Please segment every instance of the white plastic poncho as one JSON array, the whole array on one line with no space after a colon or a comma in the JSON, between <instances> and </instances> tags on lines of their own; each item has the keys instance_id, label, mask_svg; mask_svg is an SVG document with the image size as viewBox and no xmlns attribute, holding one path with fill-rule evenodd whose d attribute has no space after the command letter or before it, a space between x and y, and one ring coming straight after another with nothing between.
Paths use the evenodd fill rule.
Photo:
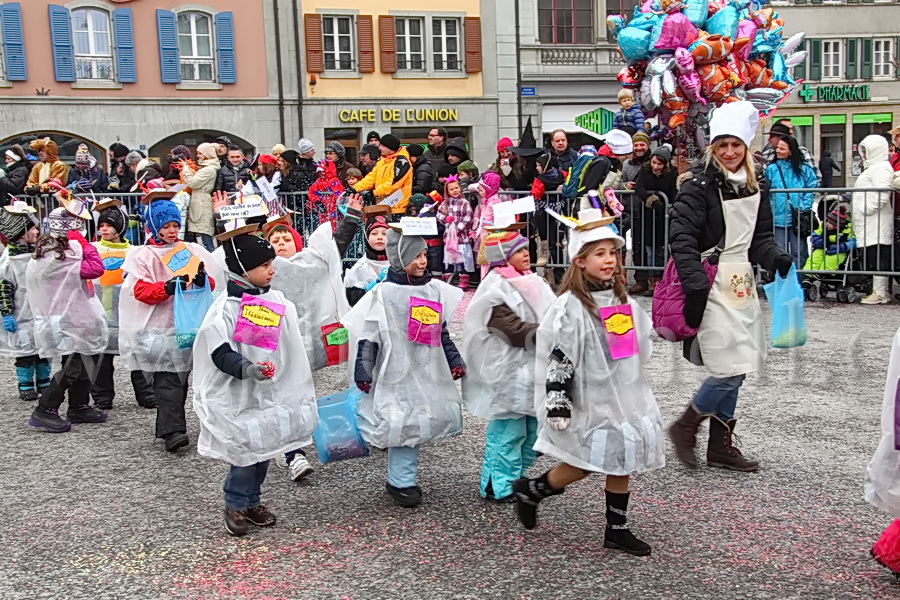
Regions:
<instances>
[{"instance_id":1,"label":"white plastic poncho","mask_svg":"<svg viewBox=\"0 0 900 600\"><path fill-rule=\"evenodd\" d=\"M665 447L660 413L654 396L644 375L643 366L649 359L652 351L650 318L636 302L629 300L639 343L639 354L614 361L610 356L601 322L589 314L583 304L570 293L564 293L556 301L543 320L537 334L537 365L535 375L535 405L538 422L538 439L533 450L550 455L574 467L612 475L622 476L658 469L665 465ZM545 387L550 353L557 347L572 361L575 370L571 399L573 406L570 422L566 430L555 430L547 424ZM612 291L592 292L592 296L599 309L617 304Z\"/></svg>"},{"instance_id":2,"label":"white plastic poncho","mask_svg":"<svg viewBox=\"0 0 900 600\"><path fill-rule=\"evenodd\" d=\"M166 372L181 373L191 371L191 348L180 348L176 342L174 320L174 298L169 298L157 305L150 305L135 299L134 286L140 280L151 283L164 282L172 279L173 274L160 260L173 249L173 244L159 246L149 245L137 247L128 253L123 269L126 274L119 302L120 351L125 367L130 370L141 370L147 372ZM197 258L204 262L207 273L215 282L217 289L222 289L227 283L224 273L211 254L198 244L187 242L179 242L185 244Z\"/></svg>"},{"instance_id":3,"label":"white plastic poncho","mask_svg":"<svg viewBox=\"0 0 900 600\"><path fill-rule=\"evenodd\" d=\"M348 288L366 289L372 282L376 281L383 269L388 268L390 263L387 260L381 261L370 259L364 256L357 261L351 268L347 270L344 276L344 288Z\"/></svg>"},{"instance_id":4,"label":"white plastic poncho","mask_svg":"<svg viewBox=\"0 0 900 600\"><path fill-rule=\"evenodd\" d=\"M38 351L34 335L34 318L32 309L27 299L26 269L31 260L32 255L28 253L14 256L9 256L9 249L5 248L0 257L0 280L9 280L15 286L14 297L14 310L13 315L16 321L17 331L12 333L0 328L0 356L14 358L36 355Z\"/></svg>"},{"instance_id":5,"label":"white plastic poncho","mask_svg":"<svg viewBox=\"0 0 900 600\"><path fill-rule=\"evenodd\" d=\"M900 450L896 450L897 410L897 402L900 395L900 331L899 329L893 341L883 401L881 425L882 439L867 469L865 483L865 498L869 503L890 514L895 518L900 518Z\"/></svg>"},{"instance_id":6,"label":"white plastic poncho","mask_svg":"<svg viewBox=\"0 0 900 600\"><path fill-rule=\"evenodd\" d=\"M467 367L466 376L462 380L462 396L467 410L473 415L486 419L507 419L535 415L534 398L534 349L512 346L500 332L493 332L487 328L494 306L505 305L524 321L539 324L547 310L554 302L555 296L548 284L534 273L508 279L493 269L482 281L465 315L464 321L462 353Z\"/></svg>"},{"instance_id":7,"label":"white plastic poncho","mask_svg":"<svg viewBox=\"0 0 900 600\"><path fill-rule=\"evenodd\" d=\"M242 299L222 294L216 299L206 316L194 344L193 405L201 427L198 443L198 454L222 460L236 466L249 466L311 443L311 435L317 423L317 408L312 376L299 332L296 307L279 292L272 290L257 297L287 306L277 349L273 351L232 340ZM219 370L212 362L211 353L225 342L252 363L271 361L277 369L272 380L240 380Z\"/></svg>"},{"instance_id":8,"label":"white plastic poncho","mask_svg":"<svg viewBox=\"0 0 900 600\"><path fill-rule=\"evenodd\" d=\"M109 331L108 342L104 354L119 354L119 302L124 279L123 265L127 254L135 248L128 243L115 244L99 241L93 243L99 254L104 265L105 271L101 277L93 280L95 289L106 314Z\"/></svg>"},{"instance_id":9,"label":"white plastic poncho","mask_svg":"<svg viewBox=\"0 0 900 600\"><path fill-rule=\"evenodd\" d=\"M356 339L364 339L379 344L372 390L360 400L357 409L358 425L365 440L376 447L415 447L458 434L463 430L460 397L442 347L408 341L408 328L410 298L415 297L442 303L441 321L450 322L464 292L434 279L424 285L412 286L383 282L370 291L344 318L343 324Z\"/></svg>"},{"instance_id":10,"label":"white plastic poncho","mask_svg":"<svg viewBox=\"0 0 900 600\"><path fill-rule=\"evenodd\" d=\"M340 321L350 308L341 279L341 259L332 235L331 224L326 222L319 226L310 237L305 248L290 258L276 257L273 265L275 272L271 284L272 288L280 291L296 305L300 321L300 330L312 370L316 371L327 366L327 357L321 327Z\"/></svg>"},{"instance_id":11,"label":"white plastic poncho","mask_svg":"<svg viewBox=\"0 0 900 600\"><path fill-rule=\"evenodd\" d=\"M104 311L89 282L82 280L80 275L83 253L81 245L73 240L69 240L64 260L58 260L56 252L49 252L39 259L31 259L26 268L27 300L34 314L34 336L41 358L52 358L76 353L89 356L103 353L108 341L108 329Z\"/></svg>"}]
</instances>

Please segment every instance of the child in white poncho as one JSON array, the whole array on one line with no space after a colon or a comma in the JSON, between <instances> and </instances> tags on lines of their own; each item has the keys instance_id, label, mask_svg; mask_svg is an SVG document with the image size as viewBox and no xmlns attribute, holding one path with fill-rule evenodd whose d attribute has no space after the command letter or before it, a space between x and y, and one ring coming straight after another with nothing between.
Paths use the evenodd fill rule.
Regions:
<instances>
[{"instance_id":1,"label":"child in white poncho","mask_svg":"<svg viewBox=\"0 0 900 600\"><path fill-rule=\"evenodd\" d=\"M216 299L203 322L194 345L194 408L201 426L197 449L201 455L223 460L231 465L224 487L226 531L236 536L247 534L249 524L261 527L275 525L276 518L261 502L261 488L271 459L308 442L317 421L313 381L299 329L296 307L283 294L268 287L274 274L275 251L268 241L253 235L238 235L223 241L229 273L226 292Z\"/></svg>"},{"instance_id":2,"label":"child in white poncho","mask_svg":"<svg viewBox=\"0 0 900 600\"><path fill-rule=\"evenodd\" d=\"M485 256L492 268L479 286L465 315L463 352L468 368L467 376L462 381L463 400L470 414L489 420L480 485L480 496L500 502L516 501L511 487L514 480L521 478L536 457L533 448L537 433L534 403L534 335L542 318L556 297L547 283L530 270L528 240L515 231L497 231L486 235L484 241Z\"/></svg>"},{"instance_id":3,"label":"child in white poncho","mask_svg":"<svg viewBox=\"0 0 900 600\"><path fill-rule=\"evenodd\" d=\"M560 296L543 320L537 334L537 356L535 406L539 424L536 450L564 462L536 479L519 479L512 485L517 495L517 514L527 530L537 525L537 505L542 499L563 493L566 486L594 473L606 474L606 517L605 546L639 556L650 555L650 546L636 538L628 528L626 513L629 501L629 475L659 469L665 464L661 419L657 405L644 373L644 365L651 355L651 322L639 304L628 299L621 276L620 250L625 241L606 226L591 226L604 223L600 211L584 210L578 214L583 227L570 233L569 251L572 262L563 281Z\"/></svg>"}]
</instances>

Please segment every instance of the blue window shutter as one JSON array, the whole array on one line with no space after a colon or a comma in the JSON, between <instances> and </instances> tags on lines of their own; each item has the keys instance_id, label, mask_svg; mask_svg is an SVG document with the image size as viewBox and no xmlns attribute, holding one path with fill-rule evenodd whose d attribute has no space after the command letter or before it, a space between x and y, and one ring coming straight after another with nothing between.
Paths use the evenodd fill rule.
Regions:
<instances>
[{"instance_id":1,"label":"blue window shutter","mask_svg":"<svg viewBox=\"0 0 900 600\"><path fill-rule=\"evenodd\" d=\"M48 4L55 80L59 82L72 82L76 81L70 14L69 10L61 6Z\"/></svg>"},{"instance_id":2,"label":"blue window shutter","mask_svg":"<svg viewBox=\"0 0 900 600\"><path fill-rule=\"evenodd\" d=\"M218 68L219 82L223 84L232 84L236 83L236 68L234 44L233 19L232 12L218 13L215 17L216 39L216 49Z\"/></svg>"},{"instance_id":3,"label":"blue window shutter","mask_svg":"<svg viewBox=\"0 0 900 600\"><path fill-rule=\"evenodd\" d=\"M124 83L136 83L136 68L133 31L132 8L122 8L112 11L113 33L114 43L116 54L116 72L118 81Z\"/></svg>"},{"instance_id":4,"label":"blue window shutter","mask_svg":"<svg viewBox=\"0 0 900 600\"><path fill-rule=\"evenodd\" d=\"M25 81L27 77L24 42L20 3L7 3L0 6L0 24L2 24L2 34L3 52L6 63L6 77L8 81Z\"/></svg>"},{"instance_id":5,"label":"blue window shutter","mask_svg":"<svg viewBox=\"0 0 900 600\"><path fill-rule=\"evenodd\" d=\"M180 68L180 58L178 46L176 17L173 12L157 8L156 14L160 55L161 77L163 83L181 83Z\"/></svg>"}]
</instances>

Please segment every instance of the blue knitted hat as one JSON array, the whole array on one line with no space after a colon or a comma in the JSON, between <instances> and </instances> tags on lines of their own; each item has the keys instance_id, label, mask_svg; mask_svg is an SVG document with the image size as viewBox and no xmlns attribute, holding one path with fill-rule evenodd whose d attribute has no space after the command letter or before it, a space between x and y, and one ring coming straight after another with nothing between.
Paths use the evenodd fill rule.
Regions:
<instances>
[{"instance_id":1,"label":"blue knitted hat","mask_svg":"<svg viewBox=\"0 0 900 600\"><path fill-rule=\"evenodd\" d=\"M145 210L145 217L148 228L154 238L158 238L160 229L168 223L175 221L181 225L181 214L176 204L170 200L165 200L161 199L152 201Z\"/></svg>"}]
</instances>

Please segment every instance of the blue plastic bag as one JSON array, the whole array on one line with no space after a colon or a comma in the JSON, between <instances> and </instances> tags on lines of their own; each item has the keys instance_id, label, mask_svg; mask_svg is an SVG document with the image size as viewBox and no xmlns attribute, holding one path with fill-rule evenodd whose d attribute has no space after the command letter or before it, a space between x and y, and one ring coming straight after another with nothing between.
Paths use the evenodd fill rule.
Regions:
<instances>
[{"instance_id":1,"label":"blue plastic bag","mask_svg":"<svg viewBox=\"0 0 900 600\"><path fill-rule=\"evenodd\" d=\"M312 435L322 463L368 456L370 451L362 438L356 423L356 407L359 400L365 393L355 387L318 399L318 424Z\"/></svg>"},{"instance_id":2,"label":"blue plastic bag","mask_svg":"<svg viewBox=\"0 0 900 600\"><path fill-rule=\"evenodd\" d=\"M764 285L764 291L772 309L771 344L773 348L792 348L806 345L807 335L803 311L804 301L804 293L794 266L792 265L787 276L783 277L776 273L774 282Z\"/></svg>"},{"instance_id":3,"label":"blue plastic bag","mask_svg":"<svg viewBox=\"0 0 900 600\"><path fill-rule=\"evenodd\" d=\"M185 349L191 348L202 323L213 301L213 297L208 276L205 287L196 289L182 290L180 286L175 285L174 306L174 314L176 341L179 348Z\"/></svg>"}]
</instances>

